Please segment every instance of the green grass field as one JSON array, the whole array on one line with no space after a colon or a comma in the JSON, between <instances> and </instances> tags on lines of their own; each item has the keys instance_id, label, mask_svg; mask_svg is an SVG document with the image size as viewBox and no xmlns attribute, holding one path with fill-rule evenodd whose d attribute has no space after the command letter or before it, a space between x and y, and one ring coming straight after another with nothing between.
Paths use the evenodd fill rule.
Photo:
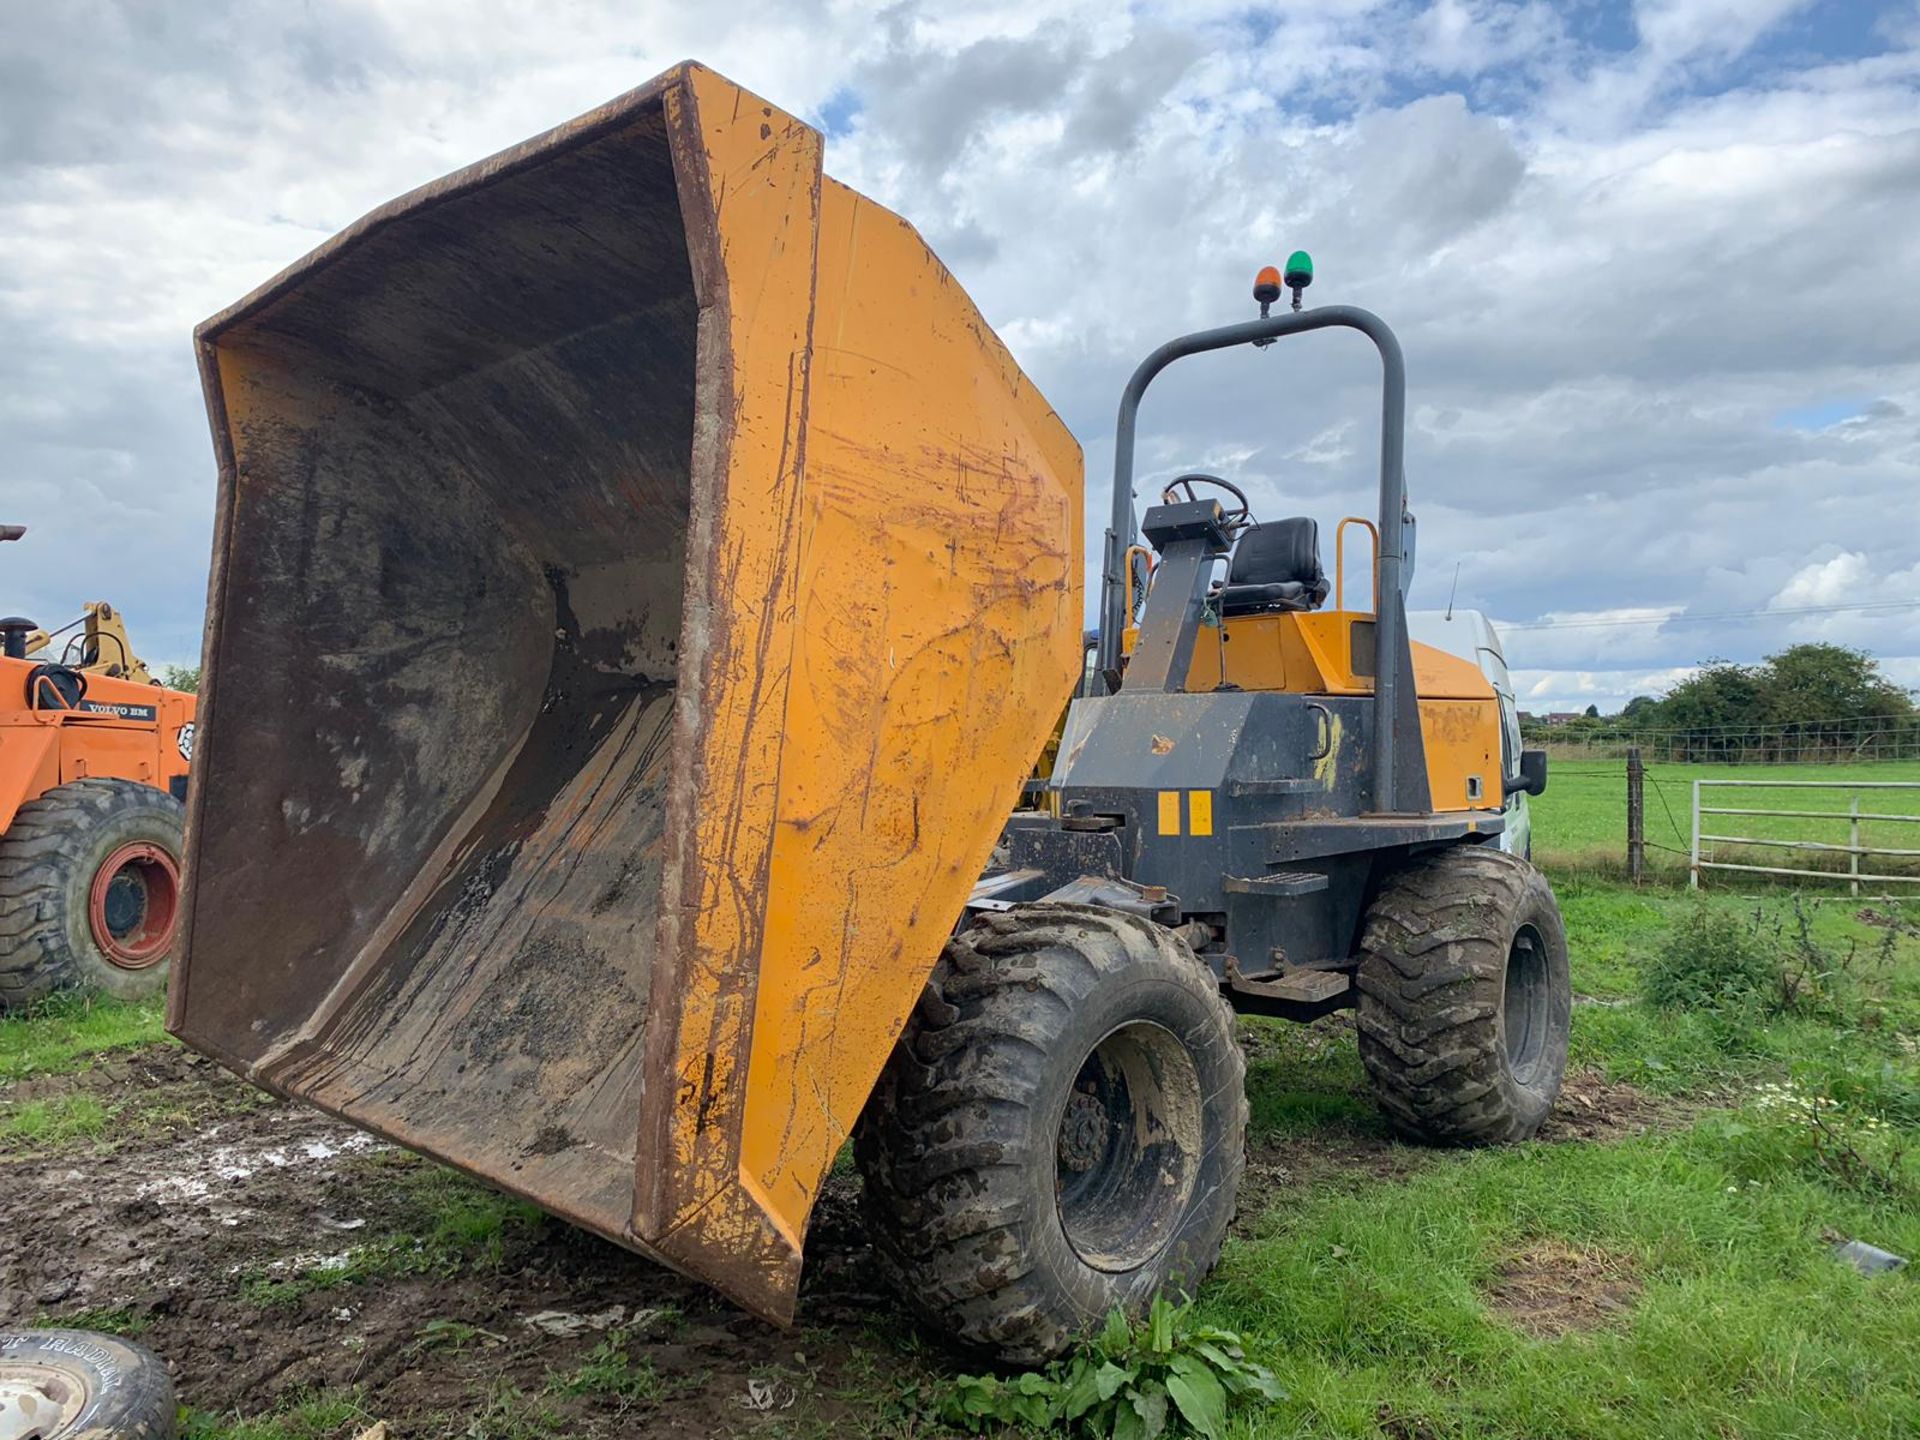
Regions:
<instances>
[{"instance_id":1,"label":"green grass field","mask_svg":"<svg viewBox=\"0 0 1920 1440\"><path fill-rule=\"evenodd\" d=\"M1624 760L1565 759L1550 764L1548 791L1533 801L1535 855L1545 867L1621 874L1625 866L1626 789ZM1668 874L1687 868L1693 781L1920 782L1920 760L1849 765L1755 766L1652 764L1646 768L1645 819L1649 867ZM1703 805L1746 809L1845 812L1852 797L1843 789L1807 788L1773 789L1737 784L1703 789ZM1808 817L1708 816L1707 833L1847 844L1850 827L1847 819ZM1867 819L1860 824L1862 845L1920 850L1920 824ZM1920 791L1870 791L1859 791L1862 813L1920 815ZM1735 856L1732 846L1718 849L1743 862L1803 867L1817 852L1754 846ZM1844 865L1844 857L1823 856L1820 863ZM1720 883L1737 883L1742 877L1724 876Z\"/></svg>"}]
</instances>

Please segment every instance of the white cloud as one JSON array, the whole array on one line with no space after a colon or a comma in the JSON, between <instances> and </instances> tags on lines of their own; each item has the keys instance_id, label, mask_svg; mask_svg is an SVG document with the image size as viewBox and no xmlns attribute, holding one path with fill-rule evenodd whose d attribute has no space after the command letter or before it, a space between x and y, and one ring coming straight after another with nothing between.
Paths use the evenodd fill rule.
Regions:
<instances>
[{"instance_id":1,"label":"white cloud","mask_svg":"<svg viewBox=\"0 0 1920 1440\"><path fill-rule=\"evenodd\" d=\"M1641 0L1634 8L1634 20L1648 58L1655 63L1670 62L1704 52L1722 55L1738 54L1751 46L1758 37L1796 9L1804 8L1811 0Z\"/></svg>"},{"instance_id":2,"label":"white cloud","mask_svg":"<svg viewBox=\"0 0 1920 1440\"><path fill-rule=\"evenodd\" d=\"M1513 675L1520 707L1538 713L1584 709L1591 704L1598 704L1605 711L1615 710L1633 696L1657 696L1697 672L1697 667L1687 666L1640 670L1516 670Z\"/></svg>"},{"instance_id":3,"label":"white cloud","mask_svg":"<svg viewBox=\"0 0 1920 1440\"><path fill-rule=\"evenodd\" d=\"M1831 606L1859 600L1863 584L1869 579L1870 573L1866 554L1848 550L1825 561L1808 564L1797 571L1769 602L1769 608L1776 609L1816 606Z\"/></svg>"},{"instance_id":4,"label":"white cloud","mask_svg":"<svg viewBox=\"0 0 1920 1440\"><path fill-rule=\"evenodd\" d=\"M577 0L549 6L348 0L297 7L229 0L189 8L97 1L0 13L0 451L7 456L3 518L36 532L0 556L9 610L62 619L101 594L122 604L154 659L193 658L209 541L213 466L186 337L191 327L380 201L588 108L690 53L802 115L837 97L850 118L828 146L829 169L910 217L947 260L1087 447L1090 517L1103 521L1115 398L1138 357L1171 333L1249 315L1252 271L1302 245L1320 262L1308 303L1359 302L1389 318L1405 344L1412 383L1409 470L1422 538L1415 604L1443 604L1459 566L1458 601L1521 622L1606 614L1667 617L1664 624L1513 631L1509 657L1565 700L1587 694L1605 707L1712 654L1750 660L1797 638L1837 636L1892 657L1920 654L1915 611L1701 623L1683 616L1797 607L1786 595L1920 593L1920 367L1910 338L1920 331L1919 31L1889 31L1875 56L1742 61L1783 25L1817 25L1820 12L1773 1L1640 5L1634 49L1597 48L1559 5L1331 0L1137 7L1058 0L968 6L744 3L726 8ZM1249 487L1261 515L1315 514L1329 551L1338 516L1373 509L1378 365L1353 337L1319 337L1175 366L1142 412L1142 462L1157 476L1210 465ZM1779 417L1837 396L1860 398L1861 414L1819 429L1783 426Z\"/></svg>"}]
</instances>

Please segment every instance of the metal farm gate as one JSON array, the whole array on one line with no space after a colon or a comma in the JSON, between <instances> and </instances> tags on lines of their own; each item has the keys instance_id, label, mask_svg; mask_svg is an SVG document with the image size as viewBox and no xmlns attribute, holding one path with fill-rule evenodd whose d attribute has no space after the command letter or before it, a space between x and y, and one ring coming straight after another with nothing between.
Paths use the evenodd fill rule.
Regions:
<instances>
[{"instance_id":1,"label":"metal farm gate","mask_svg":"<svg viewBox=\"0 0 1920 1440\"><path fill-rule=\"evenodd\" d=\"M1862 886L1920 886L1920 849L1863 844L1863 826L1920 825L1920 814L1861 809L1862 792L1897 792L1885 798L1893 804L1920 791L1920 782L1840 780L1827 781L1735 780L1693 780L1690 885L1700 888L1703 871L1714 870L1847 882L1852 896L1862 895ZM1707 792L1717 788L1748 790L1814 790L1846 793L1846 809L1776 809L1709 804ZM1771 835L1741 835L1718 832L1733 828L1711 817L1743 817L1731 823L1751 828L1751 820L1759 817L1847 823L1846 843ZM1764 865L1714 857L1714 845L1778 849L1811 854L1815 861L1823 857L1844 857L1846 867L1804 868L1785 864L1799 854L1782 855L1782 865ZM1876 873L1869 868L1875 859L1895 862L1881 870L1898 869L1907 873Z\"/></svg>"}]
</instances>

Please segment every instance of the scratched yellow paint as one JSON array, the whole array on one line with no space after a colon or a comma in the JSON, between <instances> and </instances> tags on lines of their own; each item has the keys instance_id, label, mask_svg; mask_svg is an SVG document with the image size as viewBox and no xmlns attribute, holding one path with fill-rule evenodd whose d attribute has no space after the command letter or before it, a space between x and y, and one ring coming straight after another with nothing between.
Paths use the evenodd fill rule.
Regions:
<instances>
[{"instance_id":1,"label":"scratched yellow paint","mask_svg":"<svg viewBox=\"0 0 1920 1440\"><path fill-rule=\"evenodd\" d=\"M1323 735L1324 751L1314 762L1314 778L1317 784L1330 792L1335 788L1344 734L1344 724L1341 716L1329 710Z\"/></svg>"},{"instance_id":2,"label":"scratched yellow paint","mask_svg":"<svg viewBox=\"0 0 1920 1440\"><path fill-rule=\"evenodd\" d=\"M1181 834L1180 791L1159 791L1158 796L1158 833L1162 836L1177 836Z\"/></svg>"},{"instance_id":3,"label":"scratched yellow paint","mask_svg":"<svg viewBox=\"0 0 1920 1440\"><path fill-rule=\"evenodd\" d=\"M1023 777L1080 670L1082 468L1078 446L945 269L906 222L822 175L820 137L798 121L696 66L668 92L676 168L691 241L703 217L717 232L717 256L690 244L701 307L701 351L731 362L703 372L696 408L695 532L710 524L718 565L689 609L715 617L702 654L683 649L682 686L697 672L694 763L676 823L692 828L685 876L668 878L660 949L680 957L650 1016L634 1232L666 1257L774 1317L790 1315L809 1210L990 851Z\"/></svg>"},{"instance_id":4,"label":"scratched yellow paint","mask_svg":"<svg viewBox=\"0 0 1920 1440\"><path fill-rule=\"evenodd\" d=\"M757 1309L780 1310L784 1275L799 1273L791 1228L764 1214L737 1186L737 1159L750 1035L752 974L762 946L763 910L749 888L766 867L772 844L782 753L782 725L792 649L803 456L797 444L804 415L822 142L817 132L696 65L664 93L677 177L690 238L705 224L718 233L713 247L691 243L703 359L717 349L730 363L724 368L703 364L697 387L692 530L710 528L717 564L701 577L707 593L691 599L680 673L698 685L695 784L683 801L693 813L668 816L692 827L691 864L665 881L660 949L678 959L668 985L658 987L645 1050L655 1098L671 1090L671 1106L643 1116L634 1229L676 1262L709 1274L719 1260L751 1272L724 1286Z\"/></svg>"},{"instance_id":5,"label":"scratched yellow paint","mask_svg":"<svg viewBox=\"0 0 1920 1440\"><path fill-rule=\"evenodd\" d=\"M1213 832L1212 792L1207 790L1194 790L1189 793L1189 833L1196 837L1210 837Z\"/></svg>"},{"instance_id":6,"label":"scratched yellow paint","mask_svg":"<svg viewBox=\"0 0 1920 1440\"><path fill-rule=\"evenodd\" d=\"M1497 710L1492 704L1461 699L1423 699L1419 709L1433 804L1436 810L1500 809L1504 797L1501 782L1502 744ZM1472 775L1481 778L1480 798L1470 798L1468 780Z\"/></svg>"},{"instance_id":7,"label":"scratched yellow paint","mask_svg":"<svg viewBox=\"0 0 1920 1440\"><path fill-rule=\"evenodd\" d=\"M1080 450L918 234L899 218L830 179L823 186L793 654L741 1159L742 1178L796 1234L997 838L1009 804L1080 664Z\"/></svg>"}]
</instances>

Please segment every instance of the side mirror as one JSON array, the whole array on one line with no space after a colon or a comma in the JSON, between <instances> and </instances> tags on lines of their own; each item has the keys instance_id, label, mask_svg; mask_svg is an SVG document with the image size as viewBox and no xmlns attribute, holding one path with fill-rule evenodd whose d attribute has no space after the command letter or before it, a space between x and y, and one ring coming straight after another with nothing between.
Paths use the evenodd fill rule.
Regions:
<instances>
[{"instance_id":1,"label":"side mirror","mask_svg":"<svg viewBox=\"0 0 1920 1440\"><path fill-rule=\"evenodd\" d=\"M1547 753L1543 750L1522 750L1519 759L1519 774L1507 780L1505 789L1509 792L1522 791L1530 795L1538 796L1545 791L1547 783Z\"/></svg>"}]
</instances>

